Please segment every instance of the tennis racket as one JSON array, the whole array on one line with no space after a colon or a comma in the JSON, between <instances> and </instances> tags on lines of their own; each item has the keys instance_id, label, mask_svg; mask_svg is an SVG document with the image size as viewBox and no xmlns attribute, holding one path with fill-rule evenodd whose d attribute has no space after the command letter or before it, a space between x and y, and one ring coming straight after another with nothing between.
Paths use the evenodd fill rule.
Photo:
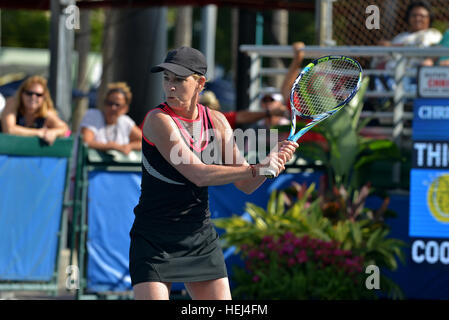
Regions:
<instances>
[{"instance_id":1,"label":"tennis racket","mask_svg":"<svg viewBox=\"0 0 449 320\"><path fill-rule=\"evenodd\" d=\"M345 106L356 94L360 87L362 76L362 69L359 63L355 60L349 57L332 55L319 58L308 64L301 72L296 79L292 87L290 96L291 116L291 130L287 140L296 141L313 127L337 112ZM296 116L310 120L303 128L296 133ZM267 168L265 176L272 179L275 175L274 170Z\"/></svg>"}]
</instances>

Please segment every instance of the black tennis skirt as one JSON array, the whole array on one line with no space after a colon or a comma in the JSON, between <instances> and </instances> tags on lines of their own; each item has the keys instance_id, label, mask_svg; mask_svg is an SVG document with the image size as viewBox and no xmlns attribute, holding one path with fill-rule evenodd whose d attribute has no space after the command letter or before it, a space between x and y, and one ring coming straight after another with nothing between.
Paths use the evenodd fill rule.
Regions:
<instances>
[{"instance_id":1,"label":"black tennis skirt","mask_svg":"<svg viewBox=\"0 0 449 320\"><path fill-rule=\"evenodd\" d=\"M149 282L153 281L162 282L191 282L211 280L227 277L227 272L222 249L219 243L219 237L213 225L209 224L197 232L186 234L177 234L165 232L144 232L132 230L130 233L131 239L129 257L129 269L131 278L132 286L142 282Z\"/></svg>"}]
</instances>

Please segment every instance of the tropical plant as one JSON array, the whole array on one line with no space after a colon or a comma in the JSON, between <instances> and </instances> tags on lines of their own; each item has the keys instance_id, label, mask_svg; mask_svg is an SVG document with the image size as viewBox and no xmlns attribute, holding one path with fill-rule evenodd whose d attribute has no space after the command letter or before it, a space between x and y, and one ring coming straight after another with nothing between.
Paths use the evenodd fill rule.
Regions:
<instances>
[{"instance_id":1,"label":"tropical plant","mask_svg":"<svg viewBox=\"0 0 449 320\"><path fill-rule=\"evenodd\" d=\"M246 211L250 218L234 215L228 218L215 219L216 226L226 230L222 236L225 246L234 246L245 261L245 268L235 267L234 278L237 284L234 294L243 298L283 298L340 299L373 298L383 294L393 298L403 298L402 291L395 283L381 274L381 292L368 292L363 281L363 268L372 265L396 271L399 261L404 262L403 248L406 243L389 237L390 229L383 219L393 213L388 209L389 197L384 195L380 208L373 210L365 207L366 198L374 191L369 182L364 180L363 173L370 164L382 160L394 162L402 159L399 150L392 141L366 138L360 135L360 130L370 120L360 121L360 116L363 105L362 98L369 82L366 77L358 94L345 108L321 125L312 129L323 134L327 142L324 147L316 143L303 143L296 153L312 162L320 161L325 172L320 182L319 190L315 190L315 185L308 186L295 184L286 190L272 193L265 209L247 202ZM348 264L354 267L348 271Z\"/></svg>"},{"instance_id":2,"label":"tropical plant","mask_svg":"<svg viewBox=\"0 0 449 320\"><path fill-rule=\"evenodd\" d=\"M332 281L337 281L344 289L340 295L333 295L322 288L315 289L323 291L321 295L314 291L310 298L322 299L337 298L367 298L364 283L360 283L362 277L360 273L349 282L346 274L341 272L339 263L327 265L325 259L333 259L328 255L322 255L323 260L310 260L307 266L300 265L292 269L288 266L290 256L284 259L276 252L263 251L264 257L252 254L260 251L270 238L281 246L289 245L282 241L291 238L290 233L298 241L302 239L313 239L327 246L332 245L332 249L346 251L353 258L358 257L358 262L363 262L363 266L374 265L392 270L398 267L397 259L404 262L402 248L405 244L400 240L388 238L389 230L387 225L381 222L385 213L385 203L376 211L363 207L364 201L360 201L364 196L356 198L355 202L346 199L346 204L338 207L339 214L327 218L329 204L323 195L316 191L313 184L308 187L296 184L287 191L273 191L268 202L266 210L248 202L245 208L251 219L236 215L226 218L214 219L216 226L226 231L222 236L225 246L235 246L237 250L246 261L246 269L235 268L235 279L238 285L236 291L242 297L253 297L256 291L258 299L263 292L270 292L264 298L271 299L272 297L285 298L290 297L290 291L285 291L286 296L280 295L282 290L270 283L278 273L281 278L276 280L280 283L288 276L293 277L300 287L295 287L298 293L297 298L302 298L311 293L301 286L306 284L308 279L320 278L327 274L331 277L338 274ZM382 292L394 298L402 297L401 289L385 276L381 276ZM265 268L255 268L261 265L253 261L258 257ZM317 267L321 263L326 265L325 271ZM268 272L277 266L279 270L277 273ZM350 282L357 287L345 288ZM282 270L281 266L287 266L287 270ZM270 255L269 264L265 259ZM353 215L348 219L347 214ZM264 277L271 277L270 281ZM305 250L305 247L297 250ZM300 253L296 250L295 255Z\"/></svg>"}]
</instances>

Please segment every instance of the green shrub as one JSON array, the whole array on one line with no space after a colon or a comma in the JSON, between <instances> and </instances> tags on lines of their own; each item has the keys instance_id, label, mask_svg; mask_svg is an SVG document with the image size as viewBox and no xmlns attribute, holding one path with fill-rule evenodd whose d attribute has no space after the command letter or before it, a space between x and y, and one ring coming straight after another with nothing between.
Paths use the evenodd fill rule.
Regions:
<instances>
[{"instance_id":1,"label":"green shrub","mask_svg":"<svg viewBox=\"0 0 449 320\"><path fill-rule=\"evenodd\" d=\"M365 288L366 275L364 271L369 264L394 271L398 266L397 260L405 261L402 248L405 244L400 240L388 238L389 230L380 217L385 210L381 209L375 212L362 207L364 203L359 196L356 203L348 201L346 206L339 206L334 218L325 217L325 213L329 208L329 203L322 194L315 192L314 185L308 187L296 185L297 197L292 201L291 197L292 191L275 191L271 194L266 210L248 202L245 209L251 217L251 222L237 215L227 218L213 219L216 226L226 231L222 236L225 247L235 246L245 263L245 268L235 267L234 278L237 286L234 292L235 297L254 299L360 299L375 298L381 293L393 298L402 298L403 295L399 287L381 274L381 291L371 291ZM346 210L352 214L356 207L358 214L349 219L346 214L341 214L341 210ZM365 194L366 190L358 193Z\"/></svg>"}]
</instances>

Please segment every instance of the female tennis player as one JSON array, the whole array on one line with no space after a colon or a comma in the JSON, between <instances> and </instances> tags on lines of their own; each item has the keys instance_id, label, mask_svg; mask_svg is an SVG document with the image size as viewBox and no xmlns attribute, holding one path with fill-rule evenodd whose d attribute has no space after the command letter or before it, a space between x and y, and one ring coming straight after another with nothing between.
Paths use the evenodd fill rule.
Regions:
<instances>
[{"instance_id":1,"label":"female tennis player","mask_svg":"<svg viewBox=\"0 0 449 320\"><path fill-rule=\"evenodd\" d=\"M182 47L168 52L164 62L152 68L151 72L164 72L163 87L167 101L147 113L143 124L142 167L142 179L140 200L134 210L135 220L130 233L130 272L135 299L169 299L171 282L183 282L192 299L231 299L231 295L223 253L218 241L218 236L210 220L207 186L233 183L239 189L248 194L257 189L265 180L263 173L268 166L278 175L284 168L284 164L291 158L298 144L294 142L284 141L268 155L264 165L260 164L250 165L244 160L233 143L232 130L225 117L220 112L211 110L198 103L199 95L205 84L207 67L206 60L202 53L190 47ZM231 150L232 155L226 157L226 150Z\"/></svg>"}]
</instances>

